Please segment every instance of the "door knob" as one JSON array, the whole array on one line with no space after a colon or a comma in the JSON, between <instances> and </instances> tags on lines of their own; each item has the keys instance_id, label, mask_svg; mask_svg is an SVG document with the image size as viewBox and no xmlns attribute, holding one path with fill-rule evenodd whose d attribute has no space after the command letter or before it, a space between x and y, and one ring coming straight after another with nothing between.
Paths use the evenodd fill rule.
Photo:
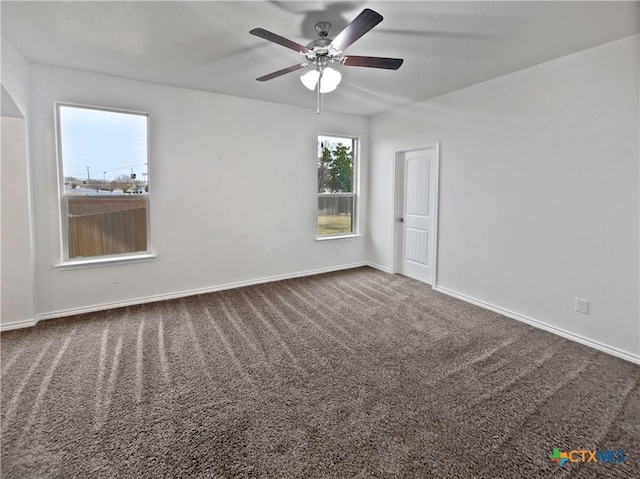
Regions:
<instances>
[{"instance_id":1,"label":"door knob","mask_svg":"<svg viewBox=\"0 0 640 479\"><path fill-rule=\"evenodd\" d=\"M397 217L397 221L402 223L403 221L404 223L404 219L403 217L399 217L398 219Z\"/></svg>"}]
</instances>

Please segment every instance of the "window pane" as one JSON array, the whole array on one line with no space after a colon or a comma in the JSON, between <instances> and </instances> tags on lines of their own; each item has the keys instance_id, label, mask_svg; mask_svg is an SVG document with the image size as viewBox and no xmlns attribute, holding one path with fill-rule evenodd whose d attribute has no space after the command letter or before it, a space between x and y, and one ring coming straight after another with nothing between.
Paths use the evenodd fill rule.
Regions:
<instances>
[{"instance_id":1,"label":"window pane","mask_svg":"<svg viewBox=\"0 0 640 479\"><path fill-rule=\"evenodd\" d=\"M318 196L318 235L336 235L353 233L353 215L354 197L334 196Z\"/></svg>"},{"instance_id":2,"label":"window pane","mask_svg":"<svg viewBox=\"0 0 640 479\"><path fill-rule=\"evenodd\" d=\"M354 233L355 229L354 223L355 197L355 162L354 158L355 142L353 138L338 137L318 135L318 144L317 182L318 190L318 236L334 236Z\"/></svg>"},{"instance_id":3,"label":"window pane","mask_svg":"<svg viewBox=\"0 0 640 479\"><path fill-rule=\"evenodd\" d=\"M63 204L66 229L65 233L68 259L144 252L148 252L148 239L147 224L149 181L147 170L147 115L141 114L59 104L59 140L65 200Z\"/></svg>"},{"instance_id":4,"label":"window pane","mask_svg":"<svg viewBox=\"0 0 640 479\"><path fill-rule=\"evenodd\" d=\"M76 196L68 199L68 238L69 258L87 257L140 252L145 252L147 248L147 197L106 197Z\"/></svg>"},{"instance_id":5,"label":"window pane","mask_svg":"<svg viewBox=\"0 0 640 479\"><path fill-rule=\"evenodd\" d=\"M61 150L65 189L65 194L99 195L104 194L144 194L149 190L147 164L147 115L69 106L59 106Z\"/></svg>"},{"instance_id":6,"label":"window pane","mask_svg":"<svg viewBox=\"0 0 640 479\"><path fill-rule=\"evenodd\" d=\"M318 136L318 193L324 193L353 192L354 178L353 145L354 139L336 137Z\"/></svg>"}]
</instances>

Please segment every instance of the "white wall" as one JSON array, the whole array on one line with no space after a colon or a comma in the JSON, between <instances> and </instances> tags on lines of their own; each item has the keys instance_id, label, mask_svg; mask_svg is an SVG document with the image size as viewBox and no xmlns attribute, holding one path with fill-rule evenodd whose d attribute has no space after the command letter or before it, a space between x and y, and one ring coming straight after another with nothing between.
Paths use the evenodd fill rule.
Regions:
<instances>
[{"instance_id":1,"label":"white wall","mask_svg":"<svg viewBox=\"0 0 640 479\"><path fill-rule=\"evenodd\" d=\"M310 95L310 108L306 109L183 89L41 65L32 65L30 137L35 235L37 311L42 318L81 310L240 282L362 263L365 258L365 239L359 238L320 243L316 241L316 134L320 132L353 135L362 138L362 163L363 185L367 185L368 121L359 117L324 113L318 117L315 113L315 97ZM150 117L151 242L158 258L149 262L66 270L54 267L61 259L54 121L54 100L148 112ZM110 279L113 272L120 274L120 284L112 285ZM362 208L363 228L366 229L366 208ZM362 188L363 202L366 206L366 188Z\"/></svg>"},{"instance_id":2,"label":"white wall","mask_svg":"<svg viewBox=\"0 0 640 479\"><path fill-rule=\"evenodd\" d=\"M2 117L0 121L0 187L1 191L0 232L1 265L0 272L0 324L12 323L19 324L33 320L35 314L34 295L34 273L29 172L27 157L27 116L29 105L29 63L2 37L1 42L2 65L0 70L2 86Z\"/></svg>"},{"instance_id":3,"label":"white wall","mask_svg":"<svg viewBox=\"0 0 640 479\"><path fill-rule=\"evenodd\" d=\"M371 119L372 161L370 168L369 259L385 268L392 268L392 149L441 141L440 210L438 285L448 290L582 338L640 359L639 350L639 105L638 35L584 51ZM589 316L573 311L576 296L592 301Z\"/></svg>"},{"instance_id":4,"label":"white wall","mask_svg":"<svg viewBox=\"0 0 640 479\"><path fill-rule=\"evenodd\" d=\"M1 162L1 239L0 321L3 325L10 322L16 324L31 321L34 317L33 265L31 247L31 233L26 144L26 119L2 116L0 122L1 146L0 150Z\"/></svg>"}]
</instances>

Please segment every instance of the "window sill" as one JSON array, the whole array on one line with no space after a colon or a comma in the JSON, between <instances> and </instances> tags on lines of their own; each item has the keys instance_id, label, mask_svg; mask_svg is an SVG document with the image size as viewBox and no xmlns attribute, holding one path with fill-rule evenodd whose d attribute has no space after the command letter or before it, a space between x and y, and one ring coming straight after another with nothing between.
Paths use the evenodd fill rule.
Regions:
<instances>
[{"instance_id":1,"label":"window sill","mask_svg":"<svg viewBox=\"0 0 640 479\"><path fill-rule=\"evenodd\" d=\"M320 242L331 241L340 240L351 239L362 238L362 235L358 234L350 234L346 235L324 236L316 237L316 242Z\"/></svg>"},{"instance_id":2,"label":"window sill","mask_svg":"<svg viewBox=\"0 0 640 479\"><path fill-rule=\"evenodd\" d=\"M156 255L151 253L145 253L141 254L135 254L110 257L90 258L66 261L55 265L55 268L61 269L61 270L86 268L117 264L141 262L150 261L156 258Z\"/></svg>"}]
</instances>

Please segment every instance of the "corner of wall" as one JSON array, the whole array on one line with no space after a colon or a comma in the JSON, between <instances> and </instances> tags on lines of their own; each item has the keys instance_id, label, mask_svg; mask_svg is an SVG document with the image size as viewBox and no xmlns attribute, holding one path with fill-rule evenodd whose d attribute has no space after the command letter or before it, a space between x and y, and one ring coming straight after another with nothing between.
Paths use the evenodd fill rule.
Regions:
<instances>
[{"instance_id":1,"label":"corner of wall","mask_svg":"<svg viewBox=\"0 0 640 479\"><path fill-rule=\"evenodd\" d=\"M11 97L22 114L22 117L27 118L29 107L29 62L16 50L17 49L2 36L0 45L1 55L0 82Z\"/></svg>"}]
</instances>

